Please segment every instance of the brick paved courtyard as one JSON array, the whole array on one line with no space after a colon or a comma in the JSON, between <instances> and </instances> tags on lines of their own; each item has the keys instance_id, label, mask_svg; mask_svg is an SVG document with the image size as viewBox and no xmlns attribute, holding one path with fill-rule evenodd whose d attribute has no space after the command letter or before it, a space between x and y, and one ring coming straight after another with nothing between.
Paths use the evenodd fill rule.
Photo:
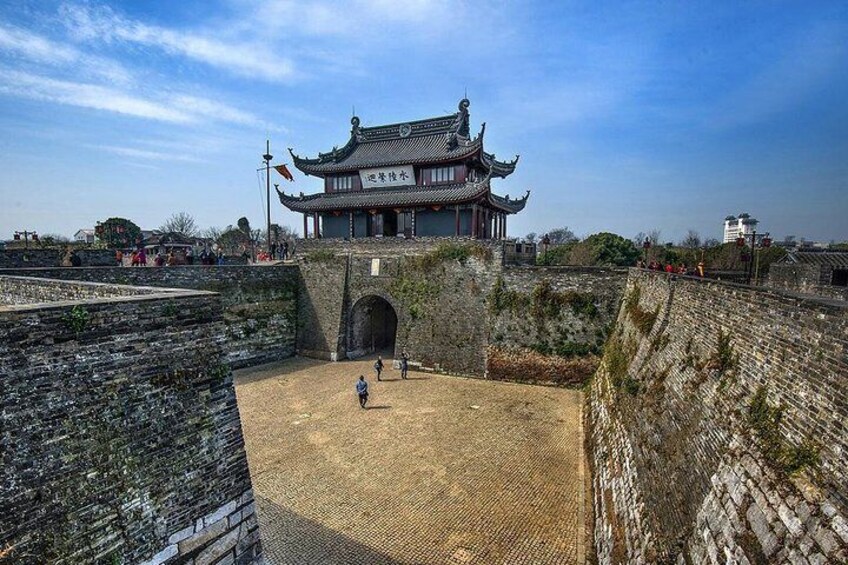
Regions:
<instances>
[{"instance_id":1,"label":"brick paved courtyard","mask_svg":"<svg viewBox=\"0 0 848 565\"><path fill-rule=\"evenodd\" d=\"M236 378L238 401L245 435L266 558L270 564L369 563L459 564L468 563L583 563L584 472L582 464L581 393L574 391L416 373L404 382L389 368L380 384L373 379L370 361L330 363L297 358L281 363L238 372ZM354 380L363 372L371 384L370 410L360 410L354 395Z\"/></svg>"}]
</instances>

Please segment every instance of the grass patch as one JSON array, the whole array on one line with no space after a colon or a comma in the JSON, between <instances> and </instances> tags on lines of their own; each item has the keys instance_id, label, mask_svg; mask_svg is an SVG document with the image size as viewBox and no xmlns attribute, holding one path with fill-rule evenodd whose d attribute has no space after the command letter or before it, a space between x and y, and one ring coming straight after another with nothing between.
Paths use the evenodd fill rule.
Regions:
<instances>
[{"instance_id":1,"label":"grass patch","mask_svg":"<svg viewBox=\"0 0 848 565\"><path fill-rule=\"evenodd\" d=\"M756 391L749 404L748 421L758 441L759 446L765 457L775 469L787 475L792 475L805 470L817 475L820 464L820 447L810 440L805 440L798 446L791 445L784 438L780 426L785 410L783 405L775 406L769 403L767 397L768 391L766 386L762 385Z\"/></svg>"}]
</instances>

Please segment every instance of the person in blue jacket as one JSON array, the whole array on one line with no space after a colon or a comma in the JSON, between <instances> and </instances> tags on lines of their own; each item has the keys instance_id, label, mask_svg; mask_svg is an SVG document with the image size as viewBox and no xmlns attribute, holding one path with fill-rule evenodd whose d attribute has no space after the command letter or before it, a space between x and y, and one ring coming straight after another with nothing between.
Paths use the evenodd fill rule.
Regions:
<instances>
[{"instance_id":1,"label":"person in blue jacket","mask_svg":"<svg viewBox=\"0 0 848 565\"><path fill-rule=\"evenodd\" d=\"M359 399L360 407L364 409L366 405L368 398L368 384L363 375L361 375L356 383L356 389Z\"/></svg>"}]
</instances>

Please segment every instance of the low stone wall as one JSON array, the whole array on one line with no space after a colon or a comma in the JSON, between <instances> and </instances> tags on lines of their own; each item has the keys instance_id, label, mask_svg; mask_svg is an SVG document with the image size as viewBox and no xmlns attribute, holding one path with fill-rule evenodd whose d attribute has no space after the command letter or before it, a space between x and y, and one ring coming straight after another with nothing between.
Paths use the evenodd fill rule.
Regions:
<instances>
[{"instance_id":1,"label":"low stone wall","mask_svg":"<svg viewBox=\"0 0 848 565\"><path fill-rule=\"evenodd\" d=\"M0 275L0 307L4 306L27 305L45 303L71 301L86 299L125 297L163 292L157 289L140 287L133 287L104 284L50 280L31 277L16 277Z\"/></svg>"},{"instance_id":2,"label":"low stone wall","mask_svg":"<svg viewBox=\"0 0 848 565\"><path fill-rule=\"evenodd\" d=\"M0 268L26 268L49 267L60 267L66 252L62 249L10 249L0 250ZM115 251L106 249L77 249L77 253L81 260L83 266L111 266L115 264Z\"/></svg>"},{"instance_id":3,"label":"low stone wall","mask_svg":"<svg viewBox=\"0 0 848 565\"><path fill-rule=\"evenodd\" d=\"M848 419L848 360L845 356L848 331L848 305L761 289L632 269L615 329L607 343L602 364L592 384L587 412L594 492L596 553L600 563L785 563L839 563L848 558L848 440L843 423Z\"/></svg>"},{"instance_id":4,"label":"low stone wall","mask_svg":"<svg viewBox=\"0 0 848 565\"><path fill-rule=\"evenodd\" d=\"M0 411L2 418L0 481L0 547L6 560L23 564L62 563L212 563L221 558L227 562L259 563L261 554L252 491L232 376L219 341L224 325L221 297L210 293L184 291L0 309Z\"/></svg>"},{"instance_id":5,"label":"low stone wall","mask_svg":"<svg viewBox=\"0 0 848 565\"><path fill-rule=\"evenodd\" d=\"M236 368L254 365L282 359L295 354L298 291L300 284L299 273L297 265L279 265L237 266L116 267L84 268L20 269L0 270L0 275L12 275L64 280L89 281L118 285L125 285L203 290L221 293L224 308L224 326L222 338L228 362Z\"/></svg>"},{"instance_id":6,"label":"low stone wall","mask_svg":"<svg viewBox=\"0 0 848 565\"><path fill-rule=\"evenodd\" d=\"M327 252L359 255L378 256L416 255L429 252L445 244L471 244L484 246L491 249L496 255L497 262L502 262L502 251L503 243L498 240L480 240L467 237L420 237L412 239L384 237L380 238L355 238L351 240L336 238L308 239L297 239L297 257L308 256L317 252Z\"/></svg>"}]
</instances>

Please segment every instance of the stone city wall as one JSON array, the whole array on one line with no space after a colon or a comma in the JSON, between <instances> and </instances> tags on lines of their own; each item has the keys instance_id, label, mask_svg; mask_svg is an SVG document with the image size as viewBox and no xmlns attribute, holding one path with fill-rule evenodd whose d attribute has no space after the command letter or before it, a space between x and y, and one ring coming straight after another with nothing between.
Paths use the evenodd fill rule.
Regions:
<instances>
[{"instance_id":1,"label":"stone city wall","mask_svg":"<svg viewBox=\"0 0 848 565\"><path fill-rule=\"evenodd\" d=\"M832 268L813 264L773 264L770 268L767 285L774 288L840 300L848 300L848 287L831 286Z\"/></svg>"},{"instance_id":2,"label":"stone city wall","mask_svg":"<svg viewBox=\"0 0 848 565\"><path fill-rule=\"evenodd\" d=\"M616 326L607 342L602 364L594 379L587 404L595 518L594 543L599 563L840 563L848 559L848 435L844 432L848 414L848 305L764 289L631 269Z\"/></svg>"},{"instance_id":3,"label":"stone city wall","mask_svg":"<svg viewBox=\"0 0 848 565\"><path fill-rule=\"evenodd\" d=\"M580 267L505 267L488 294L489 344L488 378L518 380L555 384L577 384L589 378L596 369L604 341L616 318L627 274L627 269Z\"/></svg>"},{"instance_id":4,"label":"stone city wall","mask_svg":"<svg viewBox=\"0 0 848 565\"><path fill-rule=\"evenodd\" d=\"M223 340L228 362L235 368L244 367L279 360L293 355L295 351L298 288L300 284L297 265L220 266L126 267L18 269L0 270L0 275L14 275L64 280L92 281L111 284L204 290L220 293L224 307L224 321Z\"/></svg>"},{"instance_id":5,"label":"stone city wall","mask_svg":"<svg viewBox=\"0 0 848 565\"><path fill-rule=\"evenodd\" d=\"M8 249L0 250L0 268L61 267L66 253L64 249L45 249L36 248L32 249ZM91 249L83 248L76 251L84 266L111 266L115 264L115 251L107 249Z\"/></svg>"},{"instance_id":6,"label":"stone city wall","mask_svg":"<svg viewBox=\"0 0 848 565\"><path fill-rule=\"evenodd\" d=\"M350 350L353 311L361 299L371 296L383 298L391 305L398 318L395 357L404 349L410 354L412 366L457 373L483 375L485 368L486 327L486 296L500 267L499 246L479 244L470 240L442 239L435 245L404 247L408 252L399 253L396 246L377 239L363 242L355 241L355 252L348 252L349 244L340 240L319 240L323 245L299 256L302 279L302 295L298 339L298 352L323 358L342 359L355 352Z\"/></svg>"},{"instance_id":7,"label":"stone city wall","mask_svg":"<svg viewBox=\"0 0 848 565\"><path fill-rule=\"evenodd\" d=\"M445 372L481 376L485 373L487 336L486 309L487 296L501 267L500 258L489 245L455 241L417 255L354 256L350 261L349 293L345 311L345 320L352 315L358 301L367 296L379 296L391 304L398 318L395 353L396 360L406 349L412 366ZM379 274L372 272L373 259L379 259Z\"/></svg>"},{"instance_id":8,"label":"stone city wall","mask_svg":"<svg viewBox=\"0 0 848 565\"><path fill-rule=\"evenodd\" d=\"M23 564L60 563L167 563L260 562L261 553L251 485L232 376L219 340L224 324L221 297L210 293L186 291L0 309L0 411L2 418L0 481L0 547L6 560Z\"/></svg>"}]
</instances>

